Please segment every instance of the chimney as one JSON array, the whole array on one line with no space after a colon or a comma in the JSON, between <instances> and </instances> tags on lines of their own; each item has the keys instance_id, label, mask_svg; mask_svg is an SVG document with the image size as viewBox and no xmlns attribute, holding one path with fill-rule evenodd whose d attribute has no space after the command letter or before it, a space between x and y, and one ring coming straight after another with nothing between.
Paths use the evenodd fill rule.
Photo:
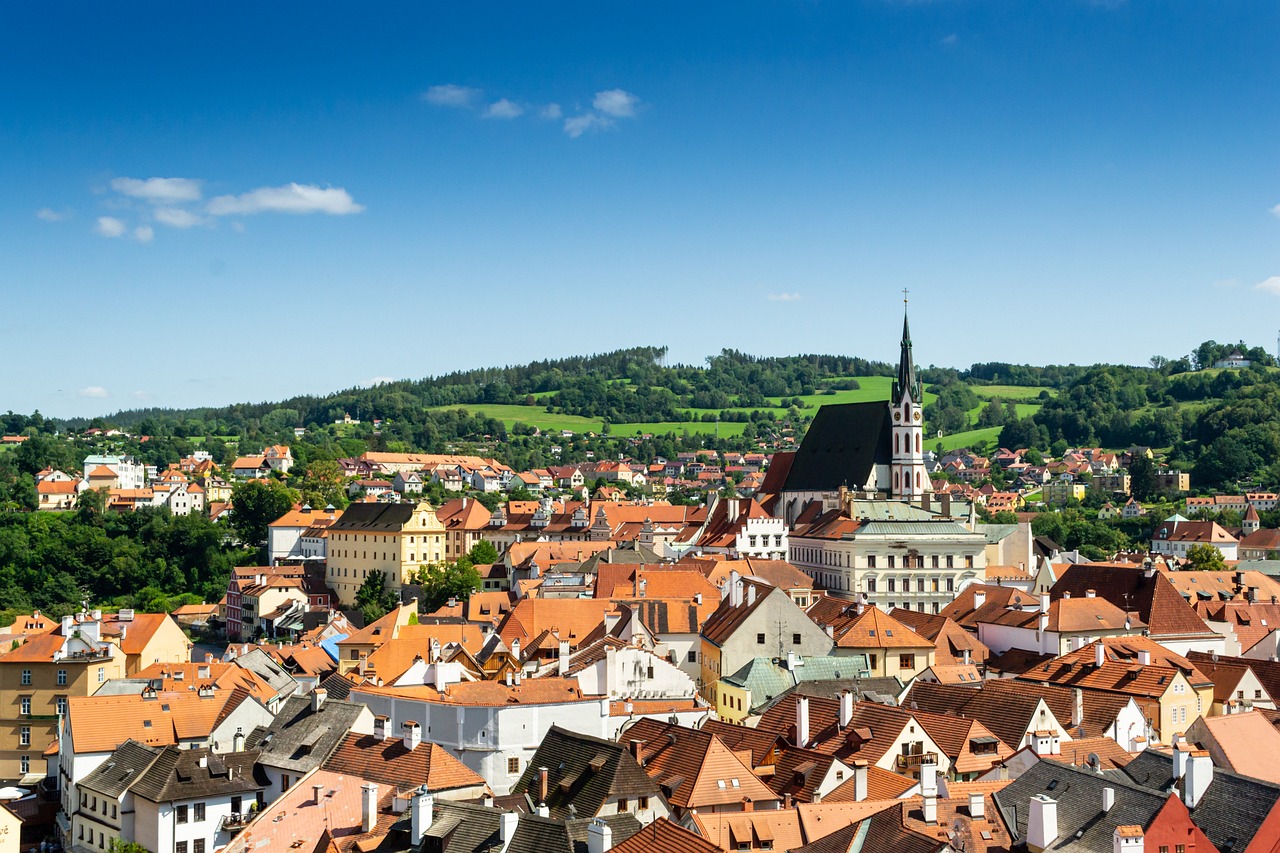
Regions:
<instances>
[{"instance_id":1,"label":"chimney","mask_svg":"<svg viewBox=\"0 0 1280 853\"><path fill-rule=\"evenodd\" d=\"M570 644L568 640L560 640L558 646L558 675L563 678L568 676L570 667Z\"/></svg>"},{"instance_id":2,"label":"chimney","mask_svg":"<svg viewBox=\"0 0 1280 853\"><path fill-rule=\"evenodd\" d=\"M377 741L384 741L390 739L390 718L381 714L374 717L374 736Z\"/></svg>"},{"instance_id":3,"label":"chimney","mask_svg":"<svg viewBox=\"0 0 1280 853\"><path fill-rule=\"evenodd\" d=\"M855 801L860 802L866 800L868 793L868 762L862 758L853 760L854 788Z\"/></svg>"},{"instance_id":4,"label":"chimney","mask_svg":"<svg viewBox=\"0 0 1280 853\"><path fill-rule=\"evenodd\" d=\"M511 640L510 648L512 656L516 661L520 661L520 642L518 638Z\"/></svg>"},{"instance_id":5,"label":"chimney","mask_svg":"<svg viewBox=\"0 0 1280 853\"><path fill-rule=\"evenodd\" d=\"M727 594L730 599L730 606L735 607L742 605L742 585L740 576L735 569L730 571L726 583Z\"/></svg>"},{"instance_id":6,"label":"chimney","mask_svg":"<svg viewBox=\"0 0 1280 853\"><path fill-rule=\"evenodd\" d=\"M367 833L372 832L377 820L377 808L378 786L374 783L367 783L361 786L362 795L361 799L362 807L362 832Z\"/></svg>"},{"instance_id":7,"label":"chimney","mask_svg":"<svg viewBox=\"0 0 1280 853\"><path fill-rule=\"evenodd\" d=\"M979 792L973 792L969 794L969 815L971 819L977 820L985 818L985 802L983 794Z\"/></svg>"},{"instance_id":8,"label":"chimney","mask_svg":"<svg viewBox=\"0 0 1280 853\"><path fill-rule=\"evenodd\" d=\"M1088 589L1086 592L1086 598L1096 598L1096 590L1092 589Z\"/></svg>"},{"instance_id":9,"label":"chimney","mask_svg":"<svg viewBox=\"0 0 1280 853\"><path fill-rule=\"evenodd\" d=\"M1122 825L1116 827L1113 833L1113 853L1144 853L1144 832L1141 826L1135 825Z\"/></svg>"},{"instance_id":10,"label":"chimney","mask_svg":"<svg viewBox=\"0 0 1280 853\"><path fill-rule=\"evenodd\" d=\"M541 804L545 804L547 800L549 791L548 787L549 783L549 769L544 766L537 768L537 777L538 793L537 802Z\"/></svg>"},{"instance_id":11,"label":"chimney","mask_svg":"<svg viewBox=\"0 0 1280 853\"><path fill-rule=\"evenodd\" d=\"M1151 665L1151 652L1147 649L1141 649L1138 653L1139 664L1143 666L1147 666Z\"/></svg>"},{"instance_id":12,"label":"chimney","mask_svg":"<svg viewBox=\"0 0 1280 853\"><path fill-rule=\"evenodd\" d=\"M324 786L319 784L315 784L312 786L313 794L313 804L319 806L321 802L323 794Z\"/></svg>"},{"instance_id":13,"label":"chimney","mask_svg":"<svg viewBox=\"0 0 1280 853\"><path fill-rule=\"evenodd\" d=\"M514 686L518 687L522 685L523 671L521 670L516 670L514 673L513 680Z\"/></svg>"},{"instance_id":14,"label":"chimney","mask_svg":"<svg viewBox=\"0 0 1280 853\"><path fill-rule=\"evenodd\" d=\"M842 691L839 697L839 725L842 730L850 724L853 714L854 698L852 692L846 689Z\"/></svg>"},{"instance_id":15,"label":"chimney","mask_svg":"<svg viewBox=\"0 0 1280 853\"><path fill-rule=\"evenodd\" d=\"M425 783L414 792L410 807L411 815L411 830L410 841L412 846L417 847L421 842L425 832L431 828L434 816L434 797L428 793Z\"/></svg>"},{"instance_id":16,"label":"chimney","mask_svg":"<svg viewBox=\"0 0 1280 853\"><path fill-rule=\"evenodd\" d=\"M208 765L208 757L207 753L199 756L198 760L198 764L201 769L207 769Z\"/></svg>"},{"instance_id":17,"label":"chimney","mask_svg":"<svg viewBox=\"0 0 1280 853\"><path fill-rule=\"evenodd\" d=\"M757 591L755 585L746 585L747 602L748 606L754 605Z\"/></svg>"},{"instance_id":18,"label":"chimney","mask_svg":"<svg viewBox=\"0 0 1280 853\"><path fill-rule=\"evenodd\" d=\"M1073 688L1073 708L1071 724L1073 727L1083 725L1084 709L1084 696L1082 688Z\"/></svg>"},{"instance_id":19,"label":"chimney","mask_svg":"<svg viewBox=\"0 0 1280 853\"><path fill-rule=\"evenodd\" d=\"M696 606L701 606L703 602L703 593L699 592L694 594L694 602Z\"/></svg>"},{"instance_id":20,"label":"chimney","mask_svg":"<svg viewBox=\"0 0 1280 853\"><path fill-rule=\"evenodd\" d=\"M928 824L937 824L937 795L925 795L922 802L923 818L924 822Z\"/></svg>"},{"instance_id":21,"label":"chimney","mask_svg":"<svg viewBox=\"0 0 1280 853\"><path fill-rule=\"evenodd\" d=\"M805 748L809 741L809 713L808 696L799 696L796 703L795 738L795 746L799 748Z\"/></svg>"},{"instance_id":22,"label":"chimney","mask_svg":"<svg viewBox=\"0 0 1280 853\"><path fill-rule=\"evenodd\" d=\"M403 736L402 740L404 745L407 750L412 751L421 743L421 728L417 722L413 721L406 721L402 726Z\"/></svg>"},{"instance_id":23,"label":"chimney","mask_svg":"<svg viewBox=\"0 0 1280 853\"><path fill-rule=\"evenodd\" d=\"M213 663L214 657L212 653L205 653L205 664L208 665Z\"/></svg>"},{"instance_id":24,"label":"chimney","mask_svg":"<svg viewBox=\"0 0 1280 853\"><path fill-rule=\"evenodd\" d=\"M974 590L973 601L974 611L984 606L986 601L986 594L984 590Z\"/></svg>"},{"instance_id":25,"label":"chimney","mask_svg":"<svg viewBox=\"0 0 1280 853\"><path fill-rule=\"evenodd\" d=\"M311 698L311 711L315 713L320 711L327 697L327 689L318 687L312 691Z\"/></svg>"},{"instance_id":26,"label":"chimney","mask_svg":"<svg viewBox=\"0 0 1280 853\"><path fill-rule=\"evenodd\" d=\"M643 752L644 739L631 739L629 743L631 755L640 766L644 767Z\"/></svg>"},{"instance_id":27,"label":"chimney","mask_svg":"<svg viewBox=\"0 0 1280 853\"><path fill-rule=\"evenodd\" d=\"M923 758L919 766L920 770L920 792L924 797L936 796L938 792L937 777L937 771L938 767L936 758L930 755Z\"/></svg>"},{"instance_id":28,"label":"chimney","mask_svg":"<svg viewBox=\"0 0 1280 853\"><path fill-rule=\"evenodd\" d=\"M1203 797L1213 779L1213 765L1212 760L1208 752L1203 750L1194 750L1190 755L1186 770L1186 774L1183 787L1183 795L1184 803L1189 810L1195 809Z\"/></svg>"},{"instance_id":29,"label":"chimney","mask_svg":"<svg viewBox=\"0 0 1280 853\"><path fill-rule=\"evenodd\" d=\"M1040 594L1040 606L1039 608L1041 613L1048 613L1050 606L1050 595L1047 591Z\"/></svg>"},{"instance_id":30,"label":"chimney","mask_svg":"<svg viewBox=\"0 0 1280 853\"><path fill-rule=\"evenodd\" d=\"M1026 846L1034 853L1041 853L1058 838L1057 802L1043 793L1030 798L1026 842Z\"/></svg>"},{"instance_id":31,"label":"chimney","mask_svg":"<svg viewBox=\"0 0 1280 853\"><path fill-rule=\"evenodd\" d=\"M511 670L507 670L505 674L505 684L507 687L511 687L513 683L513 674Z\"/></svg>"},{"instance_id":32,"label":"chimney","mask_svg":"<svg viewBox=\"0 0 1280 853\"><path fill-rule=\"evenodd\" d=\"M519 823L519 814L514 811L505 811L500 817L500 839L503 844L504 848L509 845L514 835Z\"/></svg>"},{"instance_id":33,"label":"chimney","mask_svg":"<svg viewBox=\"0 0 1280 853\"><path fill-rule=\"evenodd\" d=\"M600 818L594 818L588 827L588 853L607 853L612 847L612 831L610 826Z\"/></svg>"},{"instance_id":34,"label":"chimney","mask_svg":"<svg viewBox=\"0 0 1280 853\"><path fill-rule=\"evenodd\" d=\"M1104 787L1102 794L1102 810L1104 813L1109 812L1114 805L1115 801L1115 790L1111 787Z\"/></svg>"},{"instance_id":35,"label":"chimney","mask_svg":"<svg viewBox=\"0 0 1280 853\"><path fill-rule=\"evenodd\" d=\"M728 521L732 523L737 520L739 513L739 501L736 499L729 499L726 503Z\"/></svg>"},{"instance_id":36,"label":"chimney","mask_svg":"<svg viewBox=\"0 0 1280 853\"><path fill-rule=\"evenodd\" d=\"M1105 648L1100 638L1095 644L1095 666L1099 668L1103 667L1106 661Z\"/></svg>"},{"instance_id":37,"label":"chimney","mask_svg":"<svg viewBox=\"0 0 1280 853\"><path fill-rule=\"evenodd\" d=\"M240 752L244 751L246 739L242 729L239 726L233 736L233 752Z\"/></svg>"}]
</instances>

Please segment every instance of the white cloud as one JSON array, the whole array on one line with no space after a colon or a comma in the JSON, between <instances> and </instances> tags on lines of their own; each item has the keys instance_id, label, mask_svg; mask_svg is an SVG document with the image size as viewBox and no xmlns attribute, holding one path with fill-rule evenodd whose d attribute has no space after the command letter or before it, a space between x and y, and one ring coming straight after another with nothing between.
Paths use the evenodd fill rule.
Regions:
<instances>
[{"instance_id":1,"label":"white cloud","mask_svg":"<svg viewBox=\"0 0 1280 853\"><path fill-rule=\"evenodd\" d=\"M491 104L483 113L484 118L513 119L519 117L524 113L524 108L518 104L508 99L504 98Z\"/></svg>"},{"instance_id":2,"label":"white cloud","mask_svg":"<svg viewBox=\"0 0 1280 853\"><path fill-rule=\"evenodd\" d=\"M781 302L786 302L799 301L801 298L801 294L797 292L782 292L778 293L771 293L767 295L768 301Z\"/></svg>"},{"instance_id":3,"label":"white cloud","mask_svg":"<svg viewBox=\"0 0 1280 853\"><path fill-rule=\"evenodd\" d=\"M1274 215L1280 217L1280 203L1270 209L1270 212Z\"/></svg>"},{"instance_id":4,"label":"white cloud","mask_svg":"<svg viewBox=\"0 0 1280 853\"><path fill-rule=\"evenodd\" d=\"M162 207L154 209L154 219L161 224L176 228L189 228L203 223L205 219L185 209L173 207Z\"/></svg>"},{"instance_id":5,"label":"white cloud","mask_svg":"<svg viewBox=\"0 0 1280 853\"><path fill-rule=\"evenodd\" d=\"M1272 276L1255 285L1254 289L1260 291L1276 295L1280 295L1280 276Z\"/></svg>"},{"instance_id":6,"label":"white cloud","mask_svg":"<svg viewBox=\"0 0 1280 853\"><path fill-rule=\"evenodd\" d=\"M562 115L561 106L557 103L551 103L542 108L539 113L541 118L549 120L558 120Z\"/></svg>"},{"instance_id":7,"label":"white cloud","mask_svg":"<svg viewBox=\"0 0 1280 853\"><path fill-rule=\"evenodd\" d=\"M222 195L210 200L207 207L208 213L215 216L234 215L246 215L267 212L303 214L308 213L323 213L333 215L345 215L364 211L364 206L356 203L344 188L323 188L316 186L291 183L280 187L263 187L238 195Z\"/></svg>"},{"instance_id":8,"label":"white cloud","mask_svg":"<svg viewBox=\"0 0 1280 853\"><path fill-rule=\"evenodd\" d=\"M443 84L430 87L422 96L427 102L437 106L461 108L470 108L475 100L479 98L483 92L479 89L451 84Z\"/></svg>"},{"instance_id":9,"label":"white cloud","mask_svg":"<svg viewBox=\"0 0 1280 853\"><path fill-rule=\"evenodd\" d=\"M70 211L56 211L47 207L39 210L36 214L37 218L47 222L59 222L64 221L70 217Z\"/></svg>"},{"instance_id":10,"label":"white cloud","mask_svg":"<svg viewBox=\"0 0 1280 853\"><path fill-rule=\"evenodd\" d=\"M101 216L96 221L95 228L96 232L101 235L107 237L121 237L126 232L127 228L124 222L114 217L106 216Z\"/></svg>"},{"instance_id":11,"label":"white cloud","mask_svg":"<svg viewBox=\"0 0 1280 853\"><path fill-rule=\"evenodd\" d=\"M620 118L629 118L635 115L639 100L637 96L621 89L612 89L597 92L593 99L593 107L597 112L610 116Z\"/></svg>"},{"instance_id":12,"label":"white cloud","mask_svg":"<svg viewBox=\"0 0 1280 853\"><path fill-rule=\"evenodd\" d=\"M88 386L77 391L78 397L91 398L105 398L109 397L109 392L104 388L100 386Z\"/></svg>"},{"instance_id":13,"label":"white cloud","mask_svg":"<svg viewBox=\"0 0 1280 853\"><path fill-rule=\"evenodd\" d=\"M613 120L594 112L590 112L568 118L564 121L564 131L572 138L577 138L590 130L599 130L614 126Z\"/></svg>"},{"instance_id":14,"label":"white cloud","mask_svg":"<svg viewBox=\"0 0 1280 853\"><path fill-rule=\"evenodd\" d=\"M952 46L958 43L958 36L956 33L952 33L940 39L940 43L948 46Z\"/></svg>"},{"instance_id":15,"label":"white cloud","mask_svg":"<svg viewBox=\"0 0 1280 853\"><path fill-rule=\"evenodd\" d=\"M141 390L136 390L131 395L134 399L143 400L148 400L152 398L152 396L149 392Z\"/></svg>"},{"instance_id":16,"label":"white cloud","mask_svg":"<svg viewBox=\"0 0 1280 853\"><path fill-rule=\"evenodd\" d=\"M133 238L139 242L144 243L148 243L152 241L154 237L154 229L148 225L143 225L134 229L133 234Z\"/></svg>"},{"instance_id":17,"label":"white cloud","mask_svg":"<svg viewBox=\"0 0 1280 853\"><path fill-rule=\"evenodd\" d=\"M111 187L119 193L132 197L146 200L156 204L168 204L197 201L201 198L200 180L185 178L162 178L156 177L145 179L122 177L111 180Z\"/></svg>"}]
</instances>

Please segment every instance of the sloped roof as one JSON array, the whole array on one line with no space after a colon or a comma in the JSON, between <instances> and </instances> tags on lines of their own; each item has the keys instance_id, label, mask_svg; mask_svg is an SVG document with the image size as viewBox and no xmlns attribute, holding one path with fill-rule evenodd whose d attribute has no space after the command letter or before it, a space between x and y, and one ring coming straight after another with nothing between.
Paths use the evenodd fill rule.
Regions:
<instances>
[{"instance_id":1,"label":"sloped roof","mask_svg":"<svg viewBox=\"0 0 1280 853\"><path fill-rule=\"evenodd\" d=\"M742 802L746 798L759 802L766 802L777 798L733 752L713 734L643 717L622 734L626 740L642 740L640 751L644 770L661 788L663 794L671 805L684 809L705 808Z\"/></svg>"},{"instance_id":2,"label":"sloped roof","mask_svg":"<svg viewBox=\"0 0 1280 853\"><path fill-rule=\"evenodd\" d=\"M888 465L891 458L891 417L887 401L866 402L826 405L819 408L792 460L782 491L830 491L845 486L856 489L870 480L876 464Z\"/></svg>"},{"instance_id":3,"label":"sloped roof","mask_svg":"<svg viewBox=\"0 0 1280 853\"><path fill-rule=\"evenodd\" d=\"M713 843L692 832L682 828L668 819L663 818L655 821L620 844L615 844L611 849L612 853L722 853L721 849Z\"/></svg>"},{"instance_id":4,"label":"sloped roof","mask_svg":"<svg viewBox=\"0 0 1280 853\"><path fill-rule=\"evenodd\" d=\"M296 772L305 772L318 766L330 756L355 725L361 714L367 710L365 705L331 698L325 700L319 711L312 711L310 696L295 696L287 700L270 726L259 726L246 738L246 747L261 751L260 761L264 764Z\"/></svg>"},{"instance_id":5,"label":"sloped roof","mask_svg":"<svg viewBox=\"0 0 1280 853\"><path fill-rule=\"evenodd\" d=\"M401 738L378 740L375 736L351 732L344 737L336 750L321 765L326 770L386 785L400 786L425 784L430 791L435 792L485 785L485 780L436 743L423 741L413 750L408 749Z\"/></svg>"},{"instance_id":6,"label":"sloped roof","mask_svg":"<svg viewBox=\"0 0 1280 853\"><path fill-rule=\"evenodd\" d=\"M658 784L643 770L630 753L625 736L622 743L584 735L553 725L526 766L524 773L511 790L513 794L527 794L535 805L540 804L539 775L541 767L548 771L548 792L545 802L552 817L591 816L598 814L608 800L619 797L661 796Z\"/></svg>"},{"instance_id":7,"label":"sloped roof","mask_svg":"<svg viewBox=\"0 0 1280 853\"><path fill-rule=\"evenodd\" d=\"M1139 619L1147 625L1152 638L1173 637L1217 637L1200 618L1161 572L1152 571L1149 578L1142 567L1129 564L1094 564L1068 565L1049 592L1053 598L1061 598L1064 592L1070 592L1074 598L1083 598L1090 589L1123 611L1137 611Z\"/></svg>"}]
</instances>

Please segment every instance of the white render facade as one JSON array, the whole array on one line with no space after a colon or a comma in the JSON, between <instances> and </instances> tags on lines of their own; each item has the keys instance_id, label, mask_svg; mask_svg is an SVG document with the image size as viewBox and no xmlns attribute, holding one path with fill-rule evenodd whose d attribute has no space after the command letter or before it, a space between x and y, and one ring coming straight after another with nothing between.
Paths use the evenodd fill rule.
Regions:
<instances>
[{"instance_id":1,"label":"white render facade","mask_svg":"<svg viewBox=\"0 0 1280 853\"><path fill-rule=\"evenodd\" d=\"M835 594L851 598L863 592L870 602L887 610L900 607L936 614L967 584L985 580L987 537L971 532L957 522L942 520L870 521L856 531L838 538L804 537L792 532L789 561L814 579L816 583Z\"/></svg>"}]
</instances>

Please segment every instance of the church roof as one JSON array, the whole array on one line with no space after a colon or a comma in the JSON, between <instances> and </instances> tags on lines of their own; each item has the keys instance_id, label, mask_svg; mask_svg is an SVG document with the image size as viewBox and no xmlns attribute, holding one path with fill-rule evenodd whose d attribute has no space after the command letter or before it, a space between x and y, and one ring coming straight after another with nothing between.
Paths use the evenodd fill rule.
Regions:
<instances>
[{"instance_id":1,"label":"church roof","mask_svg":"<svg viewBox=\"0 0 1280 853\"><path fill-rule=\"evenodd\" d=\"M870 480L876 465L888 465L891 460L891 418L888 405L884 400L821 406L791 463L783 492L836 490L843 485L856 490Z\"/></svg>"},{"instance_id":2,"label":"church roof","mask_svg":"<svg viewBox=\"0 0 1280 853\"><path fill-rule=\"evenodd\" d=\"M904 321L901 345L900 361L896 378L893 386L891 400L896 405L901 402L904 393L909 392L914 403L919 405L923 402L912 354L912 347L907 316L904 310Z\"/></svg>"}]
</instances>

